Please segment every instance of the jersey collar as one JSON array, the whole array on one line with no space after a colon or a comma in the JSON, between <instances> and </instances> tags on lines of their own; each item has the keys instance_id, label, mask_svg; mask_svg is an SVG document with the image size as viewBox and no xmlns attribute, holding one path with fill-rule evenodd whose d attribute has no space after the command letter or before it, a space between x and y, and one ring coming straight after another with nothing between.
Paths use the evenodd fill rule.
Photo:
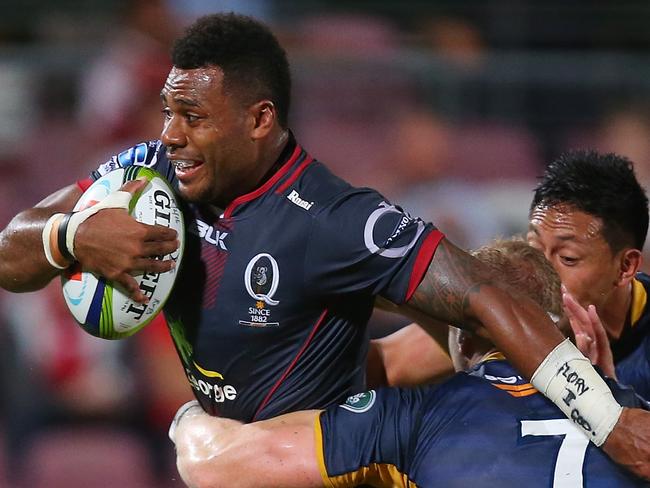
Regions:
<instances>
[{"instance_id":1,"label":"jersey collar","mask_svg":"<svg viewBox=\"0 0 650 488\"><path fill-rule=\"evenodd\" d=\"M254 200L260 197L266 193L278 183L292 168L299 159L304 159L304 152L301 146L297 144L292 132L289 130L289 138L287 143L274 166L279 168L266 182L256 189L233 200L226 208L223 214L224 219L232 216L236 209L244 204Z\"/></svg>"},{"instance_id":2,"label":"jersey collar","mask_svg":"<svg viewBox=\"0 0 650 488\"><path fill-rule=\"evenodd\" d=\"M635 278L632 282L632 301L630 311L630 324L632 327L637 323L643 312L645 308L647 301L647 293L644 286L640 281Z\"/></svg>"}]
</instances>

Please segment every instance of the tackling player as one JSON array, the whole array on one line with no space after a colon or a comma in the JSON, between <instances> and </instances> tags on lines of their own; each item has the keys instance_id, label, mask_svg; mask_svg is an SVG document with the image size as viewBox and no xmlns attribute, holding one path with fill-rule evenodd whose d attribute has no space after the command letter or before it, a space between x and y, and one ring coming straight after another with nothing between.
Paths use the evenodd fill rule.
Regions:
<instances>
[{"instance_id":1,"label":"tackling player","mask_svg":"<svg viewBox=\"0 0 650 488\"><path fill-rule=\"evenodd\" d=\"M536 487L561 486L622 487L645 486L644 482L632 478L586 440L574 423L564 417L558 408L541 395L485 340L451 327L449 343L455 367L460 373L440 386L411 389L382 389L351 396L343 405L331 407L324 411L299 412L248 425L211 418L189 404L180 409L169 433L176 445L178 470L189 487L199 488L235 485L243 487L352 487L362 483L380 487L465 487L524 486ZM509 241L478 250L476 256L503 277L505 282L524 291L546 309L557 314L560 308L559 279L544 256L521 242ZM613 384L613 388L621 402L631 405L645 405L634 393Z\"/></svg>"},{"instance_id":2,"label":"tackling player","mask_svg":"<svg viewBox=\"0 0 650 488\"><path fill-rule=\"evenodd\" d=\"M618 461L650 478L650 413L621 407L584 357L553 328L546 314L529 300L505 290L489 269L447 240L434 226L408 215L372 190L354 188L332 174L300 146L288 129L290 78L287 57L270 30L252 19L232 14L217 14L198 19L175 44L172 54L173 66L161 93L164 121L160 140L140 144L115 156L93 173L93 179L115 168L136 165L152 167L167 177L183 199L189 231L183 264L165 312L179 355L198 400L208 413L250 421L297 409L322 408L363 389L367 322L376 296L382 296L433 331L439 327L422 319L432 318L490 336L509 359L568 415L582 418L585 434ZM123 286L137 301L146 301L131 273L169 271L173 262L155 259L171 253L179 246L174 232L164 227L142 225L129 216L123 200L90 216L70 212L90 180L64 188L14 218L0 236L0 286L17 293L41 288L76 259L83 267ZM122 190L131 193L143 187L143 182L130 182ZM574 395L570 401L563 400L567 389ZM576 378L589 388L579 390ZM566 366L572 374L558 374Z\"/></svg>"},{"instance_id":3,"label":"tackling player","mask_svg":"<svg viewBox=\"0 0 650 488\"><path fill-rule=\"evenodd\" d=\"M594 324L588 331L575 330L577 343L581 350L608 375L630 385L644 398L650 398L650 306L647 299L650 288L650 276L639 271L648 227L648 201L644 190L636 179L631 161L614 154L602 154L592 151L575 151L563 155L548 166L535 192L531 206L527 240L534 247L542 251L558 273L568 293L564 296L573 313L587 314L586 309L591 306L601 319L606 334L597 342L592 339L600 324L597 316L590 320L587 316L581 323ZM374 375L377 384L406 385L418 384L447 374L451 368L448 358L425 337L425 332L412 325L397 333L373 342L370 354L370 373ZM426 364L418 370L408 369L402 358L404 351L425 358ZM601 351L592 347L597 343Z\"/></svg>"},{"instance_id":4,"label":"tackling player","mask_svg":"<svg viewBox=\"0 0 650 488\"><path fill-rule=\"evenodd\" d=\"M641 264L643 248L648 228L648 200L643 189L636 179L631 162L621 156L582 151L569 153L552 162L546 170L535 192L531 207L527 239L532 246L541 250L551 262L568 290L584 308L593 305L604 326L616 367L616 375L621 383L630 385L645 398L650 399L650 306L648 302L650 276L638 271Z\"/></svg>"}]
</instances>

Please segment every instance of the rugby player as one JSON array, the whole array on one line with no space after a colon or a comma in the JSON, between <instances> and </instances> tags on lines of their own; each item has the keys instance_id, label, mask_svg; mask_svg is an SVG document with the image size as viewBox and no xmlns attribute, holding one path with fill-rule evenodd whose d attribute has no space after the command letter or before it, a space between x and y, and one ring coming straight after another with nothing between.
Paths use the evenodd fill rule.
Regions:
<instances>
[{"instance_id":1,"label":"rugby player","mask_svg":"<svg viewBox=\"0 0 650 488\"><path fill-rule=\"evenodd\" d=\"M74 262L121 285L136 301L147 301L131 273L169 271L174 262L155 258L172 253L178 246L177 236L166 227L141 225L128 215L122 194L108 196L97 213L71 212L76 201L93 180L118 167L140 165L154 168L167 178L180 195L189 229L182 267L164 313L194 394L206 412L250 422L294 410L326 407L364 389L367 323L376 295L384 298L432 331L439 328L427 318L464 327L490 337L519 370L570 415L580 419L586 435L619 462L650 478L650 413L621 407L583 355L557 332L544 312L528 299L505 290L489 269L447 240L434 226L409 216L373 190L354 188L331 173L302 148L289 129L290 76L286 55L269 29L252 19L232 14L217 14L198 19L174 45L171 70L161 93L164 122L160 140L147 142L121 152L94 171L91 178L61 189L14 218L0 235L0 287L19 293L42 287ZM139 191L144 181L126 183L123 192ZM573 396L569 402L560 397L567 388ZM574 374L557 374L564 365Z\"/></svg>"},{"instance_id":2,"label":"rugby player","mask_svg":"<svg viewBox=\"0 0 650 488\"><path fill-rule=\"evenodd\" d=\"M650 399L650 306L648 302L650 276L639 271L648 227L648 200L644 190L636 179L631 161L614 154L599 154L591 150L566 153L548 166L535 192L531 206L527 239L532 246L541 250L554 266L568 292L585 308L593 306L601 320L611 347L616 376L621 383L630 385L645 398ZM578 342L585 353L590 344ZM577 339L590 337L577 331ZM606 372L610 369L606 364L601 364Z\"/></svg>"},{"instance_id":3,"label":"rugby player","mask_svg":"<svg viewBox=\"0 0 650 488\"><path fill-rule=\"evenodd\" d=\"M582 314L583 320L571 324L584 324L590 328L573 330L580 349L609 376L632 386L643 398L650 398L650 306L647 299L650 286L650 276L639 271L648 227L648 201L644 190L636 179L632 163L625 158L614 154L600 154L594 151L577 151L564 154L548 166L535 192L531 205L527 240L534 247L542 251L558 273L566 290L565 300L573 314ZM372 342L370 353L369 372L377 384L407 386L435 380L451 372L451 362L438 345L427 339L425 331L413 324L396 333ZM417 370L408 367L409 361L405 359L405 352L425 358L426 363ZM597 342L593 337L603 326L605 333Z\"/></svg>"},{"instance_id":4,"label":"rugby player","mask_svg":"<svg viewBox=\"0 0 650 488\"><path fill-rule=\"evenodd\" d=\"M351 396L343 405L331 407L324 411L305 411L247 425L209 417L190 404L180 409L169 435L176 444L178 469L184 480L191 488L202 488L235 485L243 487L352 487L362 483L382 487L469 487L520 486L541 487L556 486L629 487L647 485L630 476L589 443L574 424L563 416L559 409L534 389L486 340L452 327L449 334L449 347L458 373L454 378L438 386L413 389L381 389ZM475 255L502 276L505 282L523 291L547 310L557 314L561 310L559 278L544 256L521 241L505 241L479 250ZM631 392L613 384L613 388L622 403L649 406Z\"/></svg>"}]
</instances>

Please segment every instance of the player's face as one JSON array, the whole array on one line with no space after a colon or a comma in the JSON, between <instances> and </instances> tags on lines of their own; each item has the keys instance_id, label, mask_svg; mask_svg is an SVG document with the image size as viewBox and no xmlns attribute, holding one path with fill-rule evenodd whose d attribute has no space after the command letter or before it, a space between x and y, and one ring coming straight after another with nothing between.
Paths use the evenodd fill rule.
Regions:
<instances>
[{"instance_id":1,"label":"player's face","mask_svg":"<svg viewBox=\"0 0 650 488\"><path fill-rule=\"evenodd\" d=\"M562 282L582 305L594 304L598 310L602 308L616 287L620 273L620 256L614 254L602 234L603 223L601 219L566 205L560 204L552 207L541 205L535 208L530 215L527 239L530 245L542 251L554 267Z\"/></svg>"},{"instance_id":2,"label":"player's face","mask_svg":"<svg viewBox=\"0 0 650 488\"><path fill-rule=\"evenodd\" d=\"M190 201L212 203L224 207L236 197L249 191L256 181L251 181L251 175L255 175L256 164L255 149L249 136L250 112L234 97L223 92L223 71L217 67L212 67L184 70L173 67L161 93L164 118L161 140L167 147L168 158L175 164L175 173L179 183L179 189L183 197Z\"/></svg>"}]
</instances>

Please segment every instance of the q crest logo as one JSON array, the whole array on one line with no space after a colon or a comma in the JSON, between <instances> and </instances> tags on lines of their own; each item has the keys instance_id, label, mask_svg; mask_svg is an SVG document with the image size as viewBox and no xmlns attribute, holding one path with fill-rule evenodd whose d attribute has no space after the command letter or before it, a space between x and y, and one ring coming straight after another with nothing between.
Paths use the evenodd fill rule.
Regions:
<instances>
[{"instance_id":1,"label":"q crest logo","mask_svg":"<svg viewBox=\"0 0 650 488\"><path fill-rule=\"evenodd\" d=\"M273 297L277 290L279 283L279 269L277 261L269 253L259 253L250 260L245 270L244 277L244 283L247 293L256 301L255 305L248 308L248 315L251 320L239 320L239 324L245 326L258 328L269 327L279 327L279 322L271 322L271 310L265 306L275 306L279 304L279 300L274 300Z\"/></svg>"}]
</instances>

